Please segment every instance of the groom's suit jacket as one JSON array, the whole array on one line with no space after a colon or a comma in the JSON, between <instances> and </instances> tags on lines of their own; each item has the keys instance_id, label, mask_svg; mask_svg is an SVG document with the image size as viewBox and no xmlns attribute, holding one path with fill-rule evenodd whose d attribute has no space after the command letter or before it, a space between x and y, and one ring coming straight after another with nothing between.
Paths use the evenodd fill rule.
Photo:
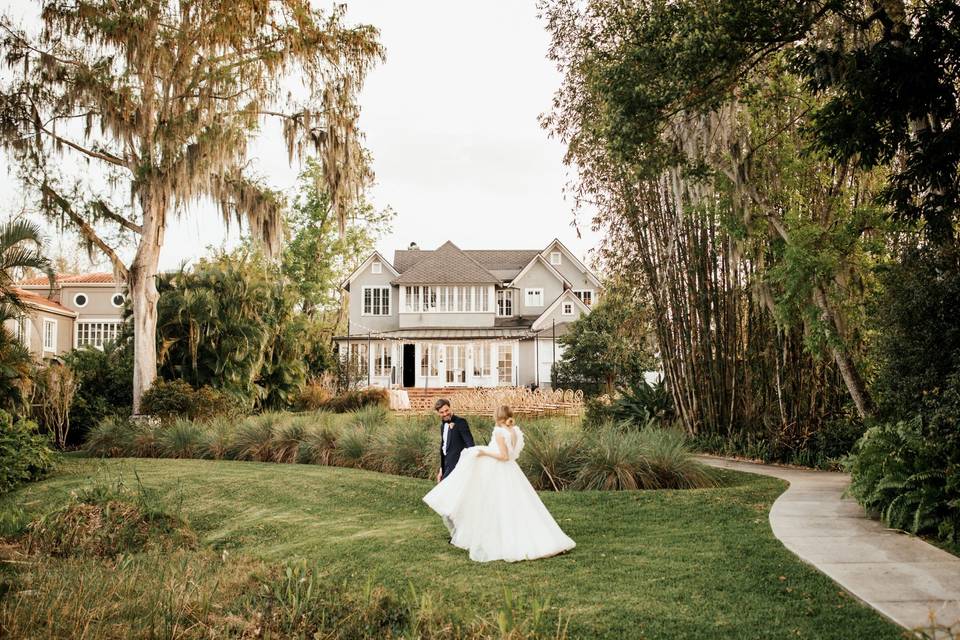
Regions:
<instances>
[{"instance_id":1,"label":"groom's suit jacket","mask_svg":"<svg viewBox=\"0 0 960 640\"><path fill-rule=\"evenodd\" d=\"M447 427L447 423L441 422L440 456L442 473L442 478L446 478L453 470L457 464L463 449L475 446L473 438L466 420L454 415L452 419L453 428L449 430L447 438L447 446L446 453L443 452L443 432Z\"/></svg>"}]
</instances>

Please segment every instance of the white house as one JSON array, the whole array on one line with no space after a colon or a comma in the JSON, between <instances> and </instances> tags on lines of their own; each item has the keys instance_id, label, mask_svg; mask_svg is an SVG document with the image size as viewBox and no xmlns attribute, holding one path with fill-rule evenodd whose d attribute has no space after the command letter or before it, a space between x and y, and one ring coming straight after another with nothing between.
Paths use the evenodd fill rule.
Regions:
<instances>
[{"instance_id":1,"label":"white house","mask_svg":"<svg viewBox=\"0 0 960 640\"><path fill-rule=\"evenodd\" d=\"M570 323L590 311L600 292L600 280L556 238L541 250L462 250L449 241L434 250L422 250L412 243L409 249L395 251L393 263L375 251L342 285L350 294L348 335L335 337L342 356L358 364L358 381L377 386L413 388L521 386L526 385L550 386L552 365L563 353L556 339L565 333Z\"/></svg>"}]
</instances>

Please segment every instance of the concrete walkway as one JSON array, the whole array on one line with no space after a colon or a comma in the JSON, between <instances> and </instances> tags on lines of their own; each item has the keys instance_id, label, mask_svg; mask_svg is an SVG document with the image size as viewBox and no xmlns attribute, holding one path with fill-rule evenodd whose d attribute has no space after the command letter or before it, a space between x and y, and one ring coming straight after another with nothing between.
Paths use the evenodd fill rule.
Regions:
<instances>
[{"instance_id":1,"label":"concrete walkway","mask_svg":"<svg viewBox=\"0 0 960 640\"><path fill-rule=\"evenodd\" d=\"M711 466L776 477L788 481L791 485L772 505L769 518L773 533L792 552L830 577L848 591L895 622L909 629L930 628L932 615L936 624L960 634L960 559L913 536L887 529L881 522L868 518L855 500L841 496L851 481L848 474L792 468L738 461L710 456L697 456L700 460Z\"/></svg>"}]
</instances>

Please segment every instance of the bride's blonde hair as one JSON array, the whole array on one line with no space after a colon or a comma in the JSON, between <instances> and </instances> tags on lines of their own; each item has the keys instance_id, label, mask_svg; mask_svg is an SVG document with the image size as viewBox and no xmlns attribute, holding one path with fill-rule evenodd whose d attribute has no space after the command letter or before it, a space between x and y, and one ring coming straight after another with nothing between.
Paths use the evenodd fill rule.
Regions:
<instances>
[{"instance_id":1,"label":"bride's blonde hair","mask_svg":"<svg viewBox=\"0 0 960 640\"><path fill-rule=\"evenodd\" d=\"M500 405L495 412L495 419L498 424L502 423L508 426L514 426L514 422L513 413L510 407L506 405Z\"/></svg>"}]
</instances>

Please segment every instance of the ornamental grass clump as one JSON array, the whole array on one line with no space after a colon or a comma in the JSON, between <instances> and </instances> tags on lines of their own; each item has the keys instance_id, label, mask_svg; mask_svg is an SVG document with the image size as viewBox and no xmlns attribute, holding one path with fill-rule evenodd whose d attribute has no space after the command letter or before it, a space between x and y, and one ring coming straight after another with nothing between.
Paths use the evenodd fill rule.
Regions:
<instances>
[{"instance_id":1,"label":"ornamental grass clump","mask_svg":"<svg viewBox=\"0 0 960 640\"><path fill-rule=\"evenodd\" d=\"M232 442L233 434L236 428L237 421L231 418L221 417L212 420L202 428L203 436L203 452L202 457L217 460L227 459Z\"/></svg>"},{"instance_id":2,"label":"ornamental grass clump","mask_svg":"<svg viewBox=\"0 0 960 640\"><path fill-rule=\"evenodd\" d=\"M273 456L274 437L277 430L283 422L282 415L273 413L269 413L256 416L251 416L241 421L231 439L228 451L229 458L237 460L271 461Z\"/></svg>"},{"instance_id":3,"label":"ornamental grass clump","mask_svg":"<svg viewBox=\"0 0 960 640\"><path fill-rule=\"evenodd\" d=\"M584 440L583 455L583 463L573 484L575 488L587 490L633 490L650 487L653 483L649 467L643 455L641 440L638 433L613 423L607 423Z\"/></svg>"},{"instance_id":4,"label":"ornamental grass clump","mask_svg":"<svg viewBox=\"0 0 960 640\"><path fill-rule=\"evenodd\" d=\"M207 452L206 431L203 426L191 420L183 419L176 419L170 424L160 429L157 434L157 447L160 457L171 458L199 458Z\"/></svg>"},{"instance_id":5,"label":"ornamental grass clump","mask_svg":"<svg viewBox=\"0 0 960 640\"><path fill-rule=\"evenodd\" d=\"M583 463L583 437L574 430L552 422L532 424L524 429L525 445L518 462L535 489L561 491L573 484Z\"/></svg>"},{"instance_id":6,"label":"ornamental grass clump","mask_svg":"<svg viewBox=\"0 0 960 640\"><path fill-rule=\"evenodd\" d=\"M392 474L422 478L429 478L432 471L439 467L439 456L436 445L436 436L424 429L393 425L379 430L373 438L371 449L370 469Z\"/></svg>"},{"instance_id":7,"label":"ornamental grass clump","mask_svg":"<svg viewBox=\"0 0 960 640\"><path fill-rule=\"evenodd\" d=\"M351 468L364 468L370 460L372 453L372 433L361 427L353 426L344 429L337 440L331 459L332 465Z\"/></svg>"},{"instance_id":8,"label":"ornamental grass clump","mask_svg":"<svg viewBox=\"0 0 960 640\"><path fill-rule=\"evenodd\" d=\"M716 486L716 482L709 468L697 461L689 449L684 433L677 429L648 426L639 432L641 453L647 465L648 476L654 485L646 488L679 489L704 488Z\"/></svg>"},{"instance_id":9,"label":"ornamental grass clump","mask_svg":"<svg viewBox=\"0 0 960 640\"><path fill-rule=\"evenodd\" d=\"M288 422L281 423L274 429L270 447L271 451L270 455L273 462L284 463L293 463L297 461L300 448L308 432L307 422L302 418L298 417Z\"/></svg>"},{"instance_id":10,"label":"ornamental grass clump","mask_svg":"<svg viewBox=\"0 0 960 640\"><path fill-rule=\"evenodd\" d=\"M306 429L298 450L298 462L305 464L328 465L333 464L333 459L341 429L331 424L319 424Z\"/></svg>"},{"instance_id":11,"label":"ornamental grass clump","mask_svg":"<svg viewBox=\"0 0 960 640\"><path fill-rule=\"evenodd\" d=\"M89 455L101 457L118 457L130 455L133 448L134 427L128 419L115 416L108 416L91 429L87 437L85 448Z\"/></svg>"}]
</instances>

